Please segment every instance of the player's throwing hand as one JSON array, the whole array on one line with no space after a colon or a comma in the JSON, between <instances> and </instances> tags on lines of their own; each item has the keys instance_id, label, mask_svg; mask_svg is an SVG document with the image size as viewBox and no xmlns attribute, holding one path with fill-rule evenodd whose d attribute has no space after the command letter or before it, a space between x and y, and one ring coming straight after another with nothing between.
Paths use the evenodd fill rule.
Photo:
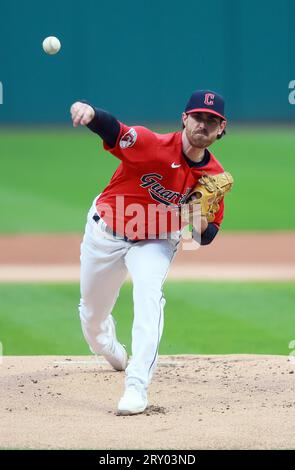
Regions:
<instances>
[{"instance_id":1,"label":"player's throwing hand","mask_svg":"<svg viewBox=\"0 0 295 470\"><path fill-rule=\"evenodd\" d=\"M89 105L85 103L80 102L76 102L71 106L71 110L70 110L74 128L75 127L78 127L79 123L81 125L87 125L91 122L94 117L95 113L94 109Z\"/></svg>"}]
</instances>

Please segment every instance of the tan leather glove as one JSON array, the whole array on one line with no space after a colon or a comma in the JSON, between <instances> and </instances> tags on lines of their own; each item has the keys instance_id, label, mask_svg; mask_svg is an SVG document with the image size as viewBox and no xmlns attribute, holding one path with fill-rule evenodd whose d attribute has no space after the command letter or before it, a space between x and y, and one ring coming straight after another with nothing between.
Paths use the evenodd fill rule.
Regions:
<instances>
[{"instance_id":1,"label":"tan leather glove","mask_svg":"<svg viewBox=\"0 0 295 470\"><path fill-rule=\"evenodd\" d=\"M186 203L188 203L190 208L190 213L193 209L194 204L200 204L201 214L202 216L206 216L208 222L213 222L216 214L219 209L219 203L226 193L230 191L233 185L233 177L228 171L214 175L204 174L198 181L196 185L192 190L187 197Z\"/></svg>"}]
</instances>

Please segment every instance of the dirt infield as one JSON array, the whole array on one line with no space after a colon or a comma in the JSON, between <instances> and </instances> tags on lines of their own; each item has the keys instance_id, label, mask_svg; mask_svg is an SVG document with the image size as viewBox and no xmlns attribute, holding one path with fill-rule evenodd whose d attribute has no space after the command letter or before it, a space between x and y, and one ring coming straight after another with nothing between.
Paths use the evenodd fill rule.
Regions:
<instances>
[{"instance_id":1,"label":"dirt infield","mask_svg":"<svg viewBox=\"0 0 295 470\"><path fill-rule=\"evenodd\" d=\"M144 414L124 417L116 414L117 403L123 390L124 372L114 372L101 358L84 357L4 357L0 369L0 381L2 386L0 390L0 448L76 449L80 448L93 449L278 449L295 448L295 367L294 358L282 356L253 356L249 355L207 356L183 356L161 356L158 367L150 387L149 398L150 405Z\"/></svg>"},{"instance_id":2,"label":"dirt infield","mask_svg":"<svg viewBox=\"0 0 295 470\"><path fill-rule=\"evenodd\" d=\"M220 234L209 247L191 250L180 249L170 269L168 278L173 279L237 280L265 280L286 281L295 280L295 252L292 248L295 244L295 232L252 233L230 233ZM53 235L13 235L0 237L0 282L57 282L77 282L79 278L79 252L82 235L51 234Z\"/></svg>"}]
</instances>

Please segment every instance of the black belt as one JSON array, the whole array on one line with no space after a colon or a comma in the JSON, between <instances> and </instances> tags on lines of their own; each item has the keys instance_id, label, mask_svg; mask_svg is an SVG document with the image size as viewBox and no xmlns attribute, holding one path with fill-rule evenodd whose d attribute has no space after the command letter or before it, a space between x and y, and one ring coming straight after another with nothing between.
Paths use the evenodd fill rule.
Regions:
<instances>
[{"instance_id":1,"label":"black belt","mask_svg":"<svg viewBox=\"0 0 295 470\"><path fill-rule=\"evenodd\" d=\"M115 237L123 240L124 238L124 241L132 243L136 243L143 240L132 240L125 236L120 235L118 234L109 227L107 225L105 231ZM92 218L97 224L98 222L101 218L98 214L94 214Z\"/></svg>"}]
</instances>

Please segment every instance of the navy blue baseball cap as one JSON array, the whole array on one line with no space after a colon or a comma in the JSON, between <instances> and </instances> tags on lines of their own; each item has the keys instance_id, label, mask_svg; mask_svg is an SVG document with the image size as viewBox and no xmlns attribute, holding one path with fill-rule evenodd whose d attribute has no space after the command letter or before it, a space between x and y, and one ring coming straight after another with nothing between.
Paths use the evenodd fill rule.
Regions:
<instances>
[{"instance_id":1,"label":"navy blue baseball cap","mask_svg":"<svg viewBox=\"0 0 295 470\"><path fill-rule=\"evenodd\" d=\"M224 108L225 104L222 96L213 91L207 90L195 90L191 96L186 106L185 111L187 114L195 112L207 112L216 115L225 120L226 120L224 113Z\"/></svg>"}]
</instances>

